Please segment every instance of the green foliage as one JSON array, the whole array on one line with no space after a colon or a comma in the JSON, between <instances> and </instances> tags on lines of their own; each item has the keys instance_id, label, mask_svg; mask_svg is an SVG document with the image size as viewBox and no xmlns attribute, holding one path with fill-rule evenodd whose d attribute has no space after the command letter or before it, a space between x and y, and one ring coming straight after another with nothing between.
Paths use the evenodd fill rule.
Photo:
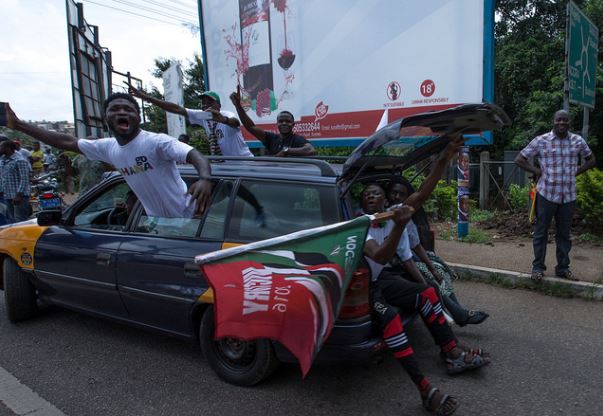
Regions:
<instances>
[{"instance_id":1,"label":"green foliage","mask_svg":"<svg viewBox=\"0 0 603 416\"><path fill-rule=\"evenodd\" d=\"M496 214L495 212L487 210L476 209L472 209L471 212L471 218L472 222L483 222L491 220Z\"/></svg>"},{"instance_id":2,"label":"green foliage","mask_svg":"<svg viewBox=\"0 0 603 416\"><path fill-rule=\"evenodd\" d=\"M489 235L483 231L477 228L469 226L468 234L465 236L458 239L459 241L468 243L485 244L490 243L491 239Z\"/></svg>"},{"instance_id":3,"label":"green foliage","mask_svg":"<svg viewBox=\"0 0 603 416\"><path fill-rule=\"evenodd\" d=\"M530 187L528 186L522 187L516 184L511 184L509 188L507 196L512 209L515 211L524 211L528 208Z\"/></svg>"},{"instance_id":4,"label":"green foliage","mask_svg":"<svg viewBox=\"0 0 603 416\"><path fill-rule=\"evenodd\" d=\"M577 238L578 241L588 243L599 243L603 242L603 238L599 236L589 233L582 233L584 234L580 234Z\"/></svg>"},{"instance_id":5,"label":"green foliage","mask_svg":"<svg viewBox=\"0 0 603 416\"><path fill-rule=\"evenodd\" d=\"M457 217L457 210L458 206L457 202L458 194L456 181L451 181L449 184L442 180L440 180L430 197L423 205L423 207L428 214L433 218L438 219L453 219Z\"/></svg>"},{"instance_id":6,"label":"green foliage","mask_svg":"<svg viewBox=\"0 0 603 416\"><path fill-rule=\"evenodd\" d=\"M577 205L580 212L586 221L596 227L603 227L603 171L598 169L591 169L577 177Z\"/></svg>"}]
</instances>

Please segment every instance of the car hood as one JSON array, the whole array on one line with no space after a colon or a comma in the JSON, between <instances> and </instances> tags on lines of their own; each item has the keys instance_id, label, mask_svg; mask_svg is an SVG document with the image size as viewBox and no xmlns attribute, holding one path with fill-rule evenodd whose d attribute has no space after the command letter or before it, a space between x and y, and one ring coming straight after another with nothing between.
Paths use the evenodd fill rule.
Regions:
<instances>
[{"instance_id":1,"label":"car hood","mask_svg":"<svg viewBox=\"0 0 603 416\"><path fill-rule=\"evenodd\" d=\"M398 120L377 131L356 148L344 164L340 177L340 182L348 182L367 169L376 168L385 168L393 170L404 170L426 158L439 152L448 144L451 136L458 133L467 134L479 134L484 131L491 130L497 130L510 124L510 119L502 109L493 104L481 103L477 104L466 104L440 111L417 114Z\"/></svg>"}]
</instances>

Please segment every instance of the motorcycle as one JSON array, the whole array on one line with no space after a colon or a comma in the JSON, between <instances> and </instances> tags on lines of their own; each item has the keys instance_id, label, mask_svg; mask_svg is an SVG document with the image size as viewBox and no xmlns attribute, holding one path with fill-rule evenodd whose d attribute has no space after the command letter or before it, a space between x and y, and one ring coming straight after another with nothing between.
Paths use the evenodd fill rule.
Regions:
<instances>
[{"instance_id":1,"label":"motorcycle","mask_svg":"<svg viewBox=\"0 0 603 416\"><path fill-rule=\"evenodd\" d=\"M62 196L59 190L59 186L58 181L55 176L55 172L49 172L33 178L32 183L31 205L34 212L45 210L52 210L61 209L63 206Z\"/></svg>"}]
</instances>

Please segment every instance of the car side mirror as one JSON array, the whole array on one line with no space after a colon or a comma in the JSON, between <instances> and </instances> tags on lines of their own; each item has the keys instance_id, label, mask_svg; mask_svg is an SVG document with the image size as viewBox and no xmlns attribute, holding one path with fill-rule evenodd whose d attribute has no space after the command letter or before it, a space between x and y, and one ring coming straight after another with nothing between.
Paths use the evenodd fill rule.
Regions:
<instances>
[{"instance_id":1,"label":"car side mirror","mask_svg":"<svg viewBox=\"0 0 603 416\"><path fill-rule=\"evenodd\" d=\"M41 211L36 214L37 220L37 224L40 226L48 226L60 224L62 220L62 210L58 209L51 210L45 210Z\"/></svg>"}]
</instances>

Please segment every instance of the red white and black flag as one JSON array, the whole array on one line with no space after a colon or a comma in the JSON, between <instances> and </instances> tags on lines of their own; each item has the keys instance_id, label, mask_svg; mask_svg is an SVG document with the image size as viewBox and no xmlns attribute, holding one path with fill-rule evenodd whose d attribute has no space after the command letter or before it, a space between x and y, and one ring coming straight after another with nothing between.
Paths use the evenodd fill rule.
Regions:
<instances>
[{"instance_id":1,"label":"red white and black flag","mask_svg":"<svg viewBox=\"0 0 603 416\"><path fill-rule=\"evenodd\" d=\"M196 260L214 290L216 325L216 338L231 337L249 340L260 338L268 338L279 342L298 358L304 377L308 372L314 357L330 334L341 307L345 291L361 256L371 217L363 216L351 221L300 231L292 234L198 256Z\"/></svg>"}]
</instances>

